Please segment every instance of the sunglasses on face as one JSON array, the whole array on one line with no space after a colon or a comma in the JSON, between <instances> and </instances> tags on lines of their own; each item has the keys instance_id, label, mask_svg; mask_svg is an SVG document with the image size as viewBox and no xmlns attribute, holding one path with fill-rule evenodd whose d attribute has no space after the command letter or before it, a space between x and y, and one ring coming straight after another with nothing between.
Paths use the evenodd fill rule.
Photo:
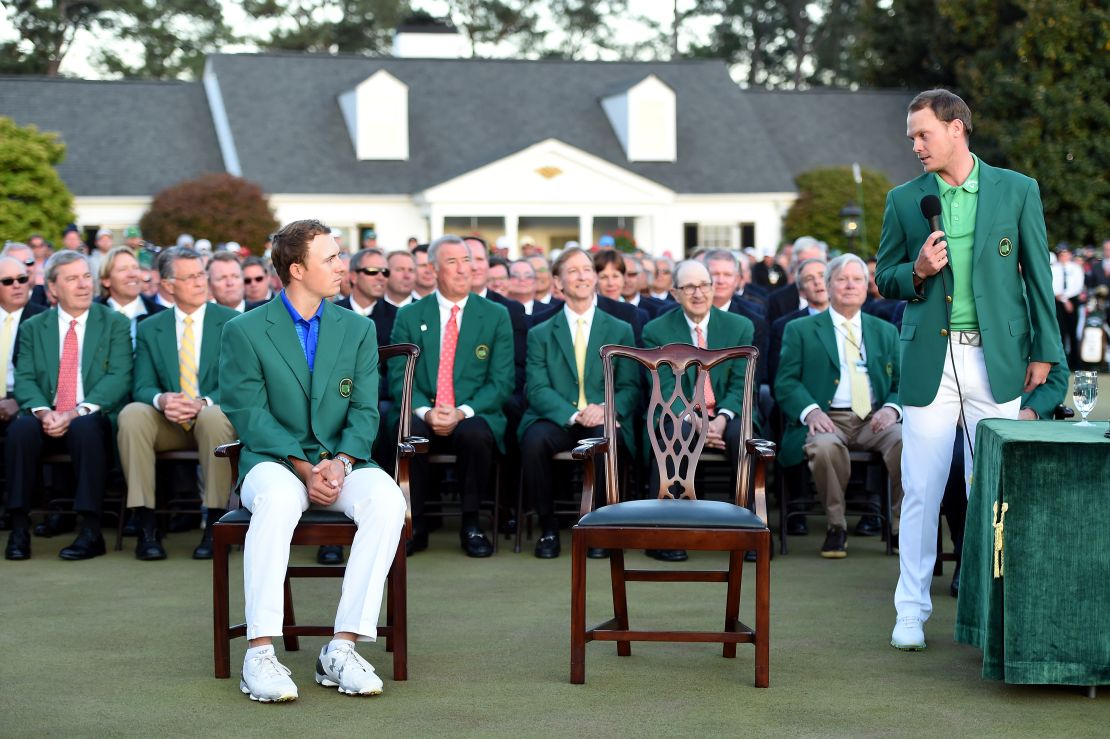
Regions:
<instances>
[{"instance_id":1,"label":"sunglasses on face","mask_svg":"<svg viewBox=\"0 0 1110 739\"><path fill-rule=\"evenodd\" d=\"M265 275L260 276L252 277L244 277L244 284L249 285L253 283L261 283L267 279Z\"/></svg>"},{"instance_id":2,"label":"sunglasses on face","mask_svg":"<svg viewBox=\"0 0 1110 739\"><path fill-rule=\"evenodd\" d=\"M28 259L23 261L23 264L27 267L31 267L35 266L36 262L34 259Z\"/></svg>"},{"instance_id":3,"label":"sunglasses on face","mask_svg":"<svg viewBox=\"0 0 1110 739\"><path fill-rule=\"evenodd\" d=\"M30 278L26 274L18 277L11 277L0 279L0 284L6 287L10 287L17 282L22 285L28 283Z\"/></svg>"},{"instance_id":4,"label":"sunglasses on face","mask_svg":"<svg viewBox=\"0 0 1110 739\"><path fill-rule=\"evenodd\" d=\"M391 274L391 270L388 268L360 268L353 271L371 277L380 275L388 278Z\"/></svg>"}]
</instances>

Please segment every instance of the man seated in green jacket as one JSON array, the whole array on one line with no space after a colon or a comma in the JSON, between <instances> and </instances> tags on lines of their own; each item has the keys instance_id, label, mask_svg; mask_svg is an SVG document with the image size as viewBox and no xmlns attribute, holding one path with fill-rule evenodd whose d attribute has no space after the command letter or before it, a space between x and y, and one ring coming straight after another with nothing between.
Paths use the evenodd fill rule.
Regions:
<instances>
[{"instance_id":1,"label":"man seated in green jacket","mask_svg":"<svg viewBox=\"0 0 1110 739\"><path fill-rule=\"evenodd\" d=\"M590 255L580 248L570 248L561 254L552 267L555 283L566 299L563 308L550 319L533 328L528 335L526 395L528 406L520 425L523 485L533 497L542 533L535 546L535 557L553 558L561 554L558 526L553 507L555 471L552 455L572 449L580 439L601 436L604 410L604 376L599 350L605 344L633 345L633 333L630 325L595 308L595 293L597 278ZM624 453L634 449L633 424L629 414L637 405L639 391L636 366L631 361L617 361L615 365L614 401L617 409ZM605 489L600 481L597 489Z\"/></svg>"},{"instance_id":2,"label":"man seated in green jacket","mask_svg":"<svg viewBox=\"0 0 1110 739\"><path fill-rule=\"evenodd\" d=\"M5 460L8 486L6 506L12 515L12 531L4 554L8 560L22 560L31 557L28 512L40 472L43 453L60 452L70 454L75 479L74 508L82 519L76 540L58 553L65 560L84 560L106 553L100 522L112 450L112 421L130 392L132 362L129 320L106 306L94 303L95 284L86 255L66 249L50 256L45 267L46 284L58 305L27 320L19 330L19 354L14 393L22 413L9 425L5 446Z\"/></svg>"},{"instance_id":3,"label":"man seated in green jacket","mask_svg":"<svg viewBox=\"0 0 1110 739\"><path fill-rule=\"evenodd\" d=\"M860 311L867 297L868 267L857 255L845 254L828 263L825 277L830 303L827 311L787 323L775 386L776 398L787 419L778 459L787 467L807 459L827 515L827 533L820 556L839 559L846 556L846 528L843 497L850 477L849 451L857 449L881 453L892 484L893 532L897 532L902 491L901 474L901 412L898 400L899 363L897 330L889 323Z\"/></svg>"},{"instance_id":4,"label":"man seated in green jacket","mask_svg":"<svg viewBox=\"0 0 1110 739\"><path fill-rule=\"evenodd\" d=\"M219 404L218 364L223 326L239 312L208 301L207 276L201 255L190 248L175 247L167 251L159 261L161 283L173 297L175 306L143 321L137 329L133 400L120 412L118 438L121 463L127 483L128 506L137 510L139 529L135 553L137 559L145 561L165 559L166 553L155 525L155 456L157 452L189 449L198 449L209 521L214 523L226 510L231 487L231 469L228 461L214 458L214 447L235 439L235 432ZM193 552L196 559L212 558L211 527L206 525L201 543Z\"/></svg>"},{"instance_id":5,"label":"man seated in green jacket","mask_svg":"<svg viewBox=\"0 0 1110 739\"><path fill-rule=\"evenodd\" d=\"M677 265L673 272L673 294L680 306L647 323L642 331L644 347L658 347L673 343L681 343L711 349L753 345L755 326L748 318L713 306L713 282L707 267L699 261L687 260ZM745 387L745 361L733 361L720 364L710 370L704 398L709 410L709 423L705 448L724 451L728 457L734 488L739 456L740 434L740 420L745 394L752 395L757 392L757 387ZM663 561L682 561L688 557L683 550L647 550L648 555ZM675 378L665 366L660 371L661 394L665 399L673 393ZM660 476L657 464L651 460L649 495L653 497L659 494ZM686 399L693 399L695 370L691 369L682 378L682 390ZM753 404L753 429L760 424Z\"/></svg>"},{"instance_id":6,"label":"man seated in green jacket","mask_svg":"<svg viewBox=\"0 0 1110 739\"><path fill-rule=\"evenodd\" d=\"M241 502L252 514L243 554L248 649L245 656L240 690L259 702L283 702L299 696L288 670L277 661L271 639L284 633L283 595L291 538L303 512L312 506L343 513L357 525L342 586L332 641L322 649L316 664L316 683L353 695L381 694L382 682L354 648L356 641L375 641L385 581L396 552L405 518L405 498L391 477L371 460L371 449L378 431L379 359L374 323L331 302L347 275L331 230L315 219L291 222L273 237L272 258L285 289L265 305L232 319L223 328L219 383L224 410L243 442L240 465Z\"/></svg>"},{"instance_id":7,"label":"man seated in green jacket","mask_svg":"<svg viewBox=\"0 0 1110 739\"><path fill-rule=\"evenodd\" d=\"M397 311L391 342L416 344L421 350L414 372L412 395L413 416L412 433L430 439L430 452L457 454L455 469L461 492L462 521L459 541L468 557L489 557L494 546L479 527L479 506L491 486L495 451L503 454L506 419L503 408L515 385L513 333L507 308L471 293L470 252L466 243L457 236L445 235L429 245L428 257L435 270L436 288L431 294ZM411 499L414 527L413 550L427 547L427 528L424 518L424 503L430 491L430 473L426 455L418 455L411 463ZM394 397L400 397L401 372L389 372Z\"/></svg>"}]
</instances>

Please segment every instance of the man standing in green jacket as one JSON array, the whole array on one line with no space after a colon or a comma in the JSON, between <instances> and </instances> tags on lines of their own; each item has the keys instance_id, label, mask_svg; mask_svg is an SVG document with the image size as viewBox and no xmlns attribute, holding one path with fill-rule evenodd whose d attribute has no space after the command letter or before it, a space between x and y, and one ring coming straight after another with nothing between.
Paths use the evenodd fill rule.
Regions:
<instances>
[{"instance_id":1,"label":"man standing in green jacket","mask_svg":"<svg viewBox=\"0 0 1110 739\"><path fill-rule=\"evenodd\" d=\"M969 445L965 455L965 481L970 479L975 430L981 418L1018 418L1022 394L1045 382L1052 364L1057 361L1061 341L1056 323L1044 219L1037 183L1023 174L990 166L970 152L971 113L963 99L939 88L918 94L908 107L907 134L925 173L888 193L875 280L883 297L908 300L902 327L903 477L905 484L900 541L900 577L895 596L897 619L891 642L897 649L914 650L925 648L923 625L933 611L929 591L936 548L939 507L950 466L956 424L962 415ZM922 200L931 197L940 199L943 230L933 230L922 213Z\"/></svg>"}]
</instances>

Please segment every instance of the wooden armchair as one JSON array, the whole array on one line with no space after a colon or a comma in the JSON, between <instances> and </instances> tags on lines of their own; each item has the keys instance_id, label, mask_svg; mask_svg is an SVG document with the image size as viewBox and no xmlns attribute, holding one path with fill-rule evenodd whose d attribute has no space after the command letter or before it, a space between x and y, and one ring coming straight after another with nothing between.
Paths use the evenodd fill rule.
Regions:
<instances>
[{"instance_id":1,"label":"wooden armchair","mask_svg":"<svg viewBox=\"0 0 1110 739\"><path fill-rule=\"evenodd\" d=\"M231 546L244 544L251 517L250 510L239 508L230 511L213 525L213 635L215 674L216 678L228 678L230 674L230 639L246 635L246 623L230 625L228 561ZM385 638L385 651L393 653L393 678L397 681L407 680L407 584L405 543L412 535L411 512L406 512L406 521L386 584L386 625L377 627L377 635ZM428 443L425 438L409 436L411 413L411 380L419 348L411 343L379 347L380 363L403 355L406 359L397 448L397 458L394 478L408 502L410 493L408 466L410 457L427 451ZM296 545L351 545L357 529L356 524L342 513L309 508L302 516L294 532L291 544ZM332 636L335 625L302 625L296 623L290 581L291 577L343 577L346 566L312 566L288 566L285 582L285 622L283 628L283 641L287 651L298 651L300 636ZM238 461L242 444L237 441L217 447L216 455L231 460L234 480L238 478Z\"/></svg>"},{"instance_id":2,"label":"wooden armchair","mask_svg":"<svg viewBox=\"0 0 1110 739\"><path fill-rule=\"evenodd\" d=\"M593 640L616 641L618 656L631 655L631 641L722 642L724 658L735 658L737 642L755 644L755 687L769 686L769 621L771 534L767 521L765 466L775 458L775 444L751 437L754 393L746 393L740 422L742 438L734 502L698 500L694 488L695 474L706 440L703 430L709 421L703 393L709 369L724 361L747 359L746 386L753 387L758 350L750 346L707 351L686 344L672 344L652 350L609 345L602 348L606 403L603 438L583 440L572 454L586 463L580 522L572 529L571 683L581 684L585 679L585 644ZM618 357L640 362L649 373L648 436L660 474L660 488L655 499L620 502L617 495L616 422L613 385L613 360ZM727 582L724 631L650 631L630 629L625 584L630 581L659 582ZM729 569L700 571L654 570L625 570L623 549L677 549L729 551ZM587 550L592 547L609 548L615 617L587 630L585 618ZM738 621L743 560L747 550L756 551L755 629ZM693 399L687 398L679 381L668 399L662 397L659 368L668 365L677 377L693 366L697 371ZM593 511L595 477L592 460L600 454L606 466L606 505Z\"/></svg>"}]
</instances>

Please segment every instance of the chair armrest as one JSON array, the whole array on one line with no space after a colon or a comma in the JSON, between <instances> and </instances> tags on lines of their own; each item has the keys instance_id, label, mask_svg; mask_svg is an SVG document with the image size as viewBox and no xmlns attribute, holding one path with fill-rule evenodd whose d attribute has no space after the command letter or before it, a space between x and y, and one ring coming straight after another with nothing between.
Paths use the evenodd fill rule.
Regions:
<instances>
[{"instance_id":1,"label":"chair armrest","mask_svg":"<svg viewBox=\"0 0 1110 739\"><path fill-rule=\"evenodd\" d=\"M221 458L237 459L241 450L243 445L239 440L218 445L214 450L214 456Z\"/></svg>"},{"instance_id":2,"label":"chair armrest","mask_svg":"<svg viewBox=\"0 0 1110 739\"><path fill-rule=\"evenodd\" d=\"M608 452L609 446L609 442L607 438L600 437L580 440L578 445L572 451L572 456L577 460L583 461L592 459L597 456Z\"/></svg>"},{"instance_id":3,"label":"chair armrest","mask_svg":"<svg viewBox=\"0 0 1110 739\"><path fill-rule=\"evenodd\" d=\"M403 438L398 444L398 456L402 458L410 458L418 454L427 454L430 444L427 438L409 435Z\"/></svg>"},{"instance_id":4,"label":"chair armrest","mask_svg":"<svg viewBox=\"0 0 1110 739\"><path fill-rule=\"evenodd\" d=\"M777 447L775 443L767 440L757 439L750 439L746 441L746 449L748 453L756 456L765 461L772 461L776 457L777 451Z\"/></svg>"}]
</instances>

